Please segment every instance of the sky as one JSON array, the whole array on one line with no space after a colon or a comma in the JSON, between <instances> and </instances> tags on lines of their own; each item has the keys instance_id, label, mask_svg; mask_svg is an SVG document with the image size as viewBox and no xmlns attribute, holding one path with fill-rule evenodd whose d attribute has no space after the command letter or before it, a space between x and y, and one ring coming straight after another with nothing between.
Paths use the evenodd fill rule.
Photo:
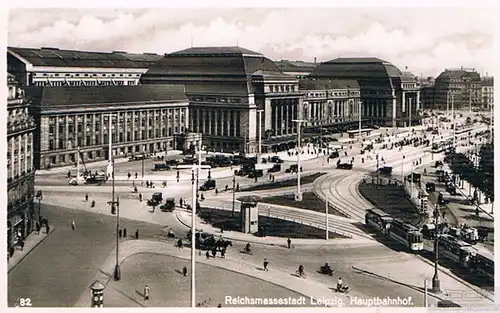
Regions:
<instances>
[{"instance_id":1,"label":"sky","mask_svg":"<svg viewBox=\"0 0 500 313\"><path fill-rule=\"evenodd\" d=\"M494 59L495 11L484 8L254 8L160 8L156 9L125 9L121 10L103 9L15 9L8 12L8 45L24 47L56 47L62 49L101 51L114 51L168 53L196 46L238 46L259 52L274 60L286 59L312 62L316 56L318 63L341 57L377 57L392 63L402 70L406 68L417 76L436 76L446 68L475 68L478 72L492 76L494 71Z\"/></svg>"}]
</instances>

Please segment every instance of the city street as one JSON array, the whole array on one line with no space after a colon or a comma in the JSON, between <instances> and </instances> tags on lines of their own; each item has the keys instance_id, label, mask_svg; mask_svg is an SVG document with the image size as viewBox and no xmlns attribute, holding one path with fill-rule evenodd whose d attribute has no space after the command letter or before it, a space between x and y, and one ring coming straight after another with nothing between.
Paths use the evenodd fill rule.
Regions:
<instances>
[{"instance_id":1,"label":"city street","mask_svg":"<svg viewBox=\"0 0 500 313\"><path fill-rule=\"evenodd\" d=\"M8 275L8 306L15 306L18 298L30 298L34 307L68 307L75 303L83 290L87 290L91 283L91 278L108 256L111 250L115 246L116 218L109 216L42 204L42 215L47 217L50 224L55 230L20 262ZM132 236L137 228L139 230L141 238L156 238L162 236L162 226L136 221L122 219L122 225L127 228L128 232L127 236ZM72 231L71 224L72 219L76 224L76 230Z\"/></svg>"}]
</instances>

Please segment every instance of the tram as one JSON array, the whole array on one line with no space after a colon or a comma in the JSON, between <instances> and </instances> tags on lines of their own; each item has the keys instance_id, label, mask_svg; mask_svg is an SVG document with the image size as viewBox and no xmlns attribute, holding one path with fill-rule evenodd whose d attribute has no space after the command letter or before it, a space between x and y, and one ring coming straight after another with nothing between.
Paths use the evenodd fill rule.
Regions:
<instances>
[{"instance_id":1,"label":"tram","mask_svg":"<svg viewBox=\"0 0 500 313\"><path fill-rule=\"evenodd\" d=\"M388 231L389 237L406 246L411 251L418 251L423 250L423 236L417 227L399 220L393 220L390 225Z\"/></svg>"},{"instance_id":2,"label":"tram","mask_svg":"<svg viewBox=\"0 0 500 313\"><path fill-rule=\"evenodd\" d=\"M476 256L477 250L472 247L472 245L464 241L458 239L448 234L444 234L439 236L439 247L438 251L440 255L452 261L458 265L463 268L471 268L474 260Z\"/></svg>"},{"instance_id":3,"label":"tram","mask_svg":"<svg viewBox=\"0 0 500 313\"><path fill-rule=\"evenodd\" d=\"M367 209L365 215L365 223L366 225L374 228L379 231L384 232L382 233L387 234L390 223L394 220L390 215L379 209L374 208L372 209Z\"/></svg>"}]
</instances>

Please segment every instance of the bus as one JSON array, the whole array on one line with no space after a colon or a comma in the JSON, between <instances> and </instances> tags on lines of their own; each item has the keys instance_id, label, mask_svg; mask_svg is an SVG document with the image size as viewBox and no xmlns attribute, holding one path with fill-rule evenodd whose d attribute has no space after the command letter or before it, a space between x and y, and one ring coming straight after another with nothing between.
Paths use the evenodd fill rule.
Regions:
<instances>
[{"instance_id":1,"label":"bus","mask_svg":"<svg viewBox=\"0 0 500 313\"><path fill-rule=\"evenodd\" d=\"M406 246L407 246L410 251L418 251L423 250L423 236L417 227L399 220L393 220L390 225L388 229L389 237Z\"/></svg>"},{"instance_id":2,"label":"bus","mask_svg":"<svg viewBox=\"0 0 500 313\"><path fill-rule=\"evenodd\" d=\"M391 222L394 220L390 215L379 209L374 208L372 209L367 209L365 215L365 224L374 228L386 234Z\"/></svg>"},{"instance_id":3,"label":"bus","mask_svg":"<svg viewBox=\"0 0 500 313\"><path fill-rule=\"evenodd\" d=\"M445 234L439 236L439 247L438 251L440 255L452 261L458 265L463 268L470 268L475 257L477 251L473 248L471 244L461 240L459 240L451 235Z\"/></svg>"},{"instance_id":4,"label":"bus","mask_svg":"<svg viewBox=\"0 0 500 313\"><path fill-rule=\"evenodd\" d=\"M479 253L478 252L473 260L473 270L482 276L490 279L494 282L494 260L489 256L483 255Z\"/></svg>"}]
</instances>

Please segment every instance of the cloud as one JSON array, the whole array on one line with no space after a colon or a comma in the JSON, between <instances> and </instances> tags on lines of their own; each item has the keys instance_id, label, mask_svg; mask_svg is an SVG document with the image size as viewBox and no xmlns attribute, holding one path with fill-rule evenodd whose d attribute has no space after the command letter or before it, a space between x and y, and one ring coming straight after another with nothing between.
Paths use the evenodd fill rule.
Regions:
<instances>
[{"instance_id":1,"label":"cloud","mask_svg":"<svg viewBox=\"0 0 500 313\"><path fill-rule=\"evenodd\" d=\"M50 46L71 49L110 51L115 50L166 53L188 48L192 41L195 46L233 46L238 43L242 47L261 52L272 59L292 59L311 61L316 57L321 62L341 56L375 56L386 60L401 68L407 67L417 75L436 75L445 68L465 66L493 73L494 55L493 45L494 31L494 10L449 8L373 9L314 8L286 9L255 8L251 9L200 9L76 10L66 9L14 10L10 12L9 19L8 39L9 45L31 47Z\"/></svg>"}]
</instances>

